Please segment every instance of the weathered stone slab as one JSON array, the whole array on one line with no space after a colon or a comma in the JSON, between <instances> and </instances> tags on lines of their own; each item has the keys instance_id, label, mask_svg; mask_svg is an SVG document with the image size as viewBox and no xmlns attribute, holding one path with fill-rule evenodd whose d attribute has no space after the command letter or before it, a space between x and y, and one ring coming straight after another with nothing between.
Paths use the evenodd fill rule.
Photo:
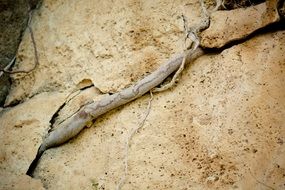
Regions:
<instances>
[{"instance_id":1,"label":"weathered stone slab","mask_svg":"<svg viewBox=\"0 0 285 190\"><path fill-rule=\"evenodd\" d=\"M211 14L211 18L210 27L201 33L201 46L208 48L219 48L232 41L244 38L256 30L264 27L279 20L279 16L276 4L276 0L271 1L267 1L264 3L258 5L245 8L236 9L228 11L217 11Z\"/></svg>"},{"instance_id":2,"label":"weathered stone slab","mask_svg":"<svg viewBox=\"0 0 285 190\"><path fill-rule=\"evenodd\" d=\"M43 93L36 96L13 108L10 108L0 111L0 132L1 136L0 141L0 189L3 189L1 181L2 178L8 178L8 176L19 175L25 175L26 172L31 162L35 156L38 148L41 143L43 137L47 132L50 126L49 122L53 115L61 104L64 102L66 94L57 92L55 93Z\"/></svg>"}]
</instances>

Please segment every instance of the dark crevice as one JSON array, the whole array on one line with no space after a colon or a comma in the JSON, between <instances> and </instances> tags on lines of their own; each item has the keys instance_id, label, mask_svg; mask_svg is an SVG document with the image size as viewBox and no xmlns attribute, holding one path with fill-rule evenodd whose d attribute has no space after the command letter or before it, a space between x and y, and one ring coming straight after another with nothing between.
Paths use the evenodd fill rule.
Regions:
<instances>
[{"instance_id":1,"label":"dark crevice","mask_svg":"<svg viewBox=\"0 0 285 190\"><path fill-rule=\"evenodd\" d=\"M21 104L25 102L27 100L25 99L20 99L22 100L16 99L12 101L9 105L3 106L3 108L12 108ZM67 103L78 95L78 94L76 95L65 102L64 103L64 104L59 107L59 111L58 109L52 117L50 121L51 124L55 124L54 123L59 112L65 105ZM29 97L27 98L30 99L31 99L40 94L45 92L49 92L48 91L44 91L42 92L36 93ZM93 83L92 85L87 86L80 89L78 90L83 91L89 88L94 87ZM9 79L9 82L12 83L11 79Z\"/></svg>"},{"instance_id":2,"label":"dark crevice","mask_svg":"<svg viewBox=\"0 0 285 190\"><path fill-rule=\"evenodd\" d=\"M64 122L73 116L77 113L84 107L94 102L92 99L91 101L89 101L86 103L82 105L74 112L67 117L62 120L63 121L58 122L58 125L62 124Z\"/></svg>"},{"instance_id":3,"label":"dark crevice","mask_svg":"<svg viewBox=\"0 0 285 190\"><path fill-rule=\"evenodd\" d=\"M270 24L262 28L258 29L247 36L241 39L234 40L228 43L222 47L220 48L208 48L202 47L206 54L218 54L225 50L237 45L241 44L259 35L262 35L272 33L279 31L284 31L285 29L285 23L283 20L278 22Z\"/></svg>"},{"instance_id":4,"label":"dark crevice","mask_svg":"<svg viewBox=\"0 0 285 190\"><path fill-rule=\"evenodd\" d=\"M94 84L91 84L91 85L84 87L83 87L80 89L78 90L83 91L89 88L94 87Z\"/></svg>"},{"instance_id":5,"label":"dark crevice","mask_svg":"<svg viewBox=\"0 0 285 190\"><path fill-rule=\"evenodd\" d=\"M64 102L57 110L53 115L51 119L50 120L50 126L51 126L49 130L48 129L48 133L52 131L52 127L56 120L59 115L59 113L63 108L66 104L66 102Z\"/></svg>"},{"instance_id":6,"label":"dark crevice","mask_svg":"<svg viewBox=\"0 0 285 190\"><path fill-rule=\"evenodd\" d=\"M93 103L93 100L91 100L86 103L80 106L79 109L78 109L73 113L67 117L62 120L63 121L58 122L58 126L59 125L64 122L68 119L74 115L85 106L91 103ZM70 101L79 95L80 93L81 92L92 87L94 87L94 84L91 84L91 85L84 87L83 87L78 90L81 91L69 99L65 102L65 105ZM54 122L51 124L54 124L55 123L55 119ZM58 115L54 118L56 119L56 118Z\"/></svg>"},{"instance_id":7,"label":"dark crevice","mask_svg":"<svg viewBox=\"0 0 285 190\"><path fill-rule=\"evenodd\" d=\"M10 103L7 105L3 106L3 108L12 108L25 102L26 100L31 99L38 95L42 93L49 92L54 92L52 91L41 91L39 92L38 92L28 97L26 97L22 99L15 99Z\"/></svg>"},{"instance_id":8,"label":"dark crevice","mask_svg":"<svg viewBox=\"0 0 285 190\"><path fill-rule=\"evenodd\" d=\"M238 0L240 1L234 0L224 0L223 3L225 7L226 10L231 10L240 8L244 8L257 5L265 2L265 0Z\"/></svg>"},{"instance_id":9,"label":"dark crevice","mask_svg":"<svg viewBox=\"0 0 285 190\"><path fill-rule=\"evenodd\" d=\"M27 98L21 99L15 99L9 104L2 107L4 108L12 108L19 105L23 103L28 99L31 99L37 95L41 93L37 93Z\"/></svg>"},{"instance_id":10,"label":"dark crevice","mask_svg":"<svg viewBox=\"0 0 285 190\"><path fill-rule=\"evenodd\" d=\"M277 7L278 13L280 16L281 20L283 20L284 22L285 18L285 0L279 0L277 4Z\"/></svg>"},{"instance_id":11,"label":"dark crevice","mask_svg":"<svg viewBox=\"0 0 285 190\"><path fill-rule=\"evenodd\" d=\"M244 38L232 41L220 48L203 48L206 54L216 54L220 53L226 49L230 48L236 45L241 44L250 39L251 39L256 36L263 34L271 33L279 31L285 30L285 24L283 20L281 21L276 23L270 24L268 26L261 28L257 30L245 37ZM26 174L32 177L33 177L33 173L43 153L44 152L41 152L39 147L37 154L35 158L32 162ZM53 115L50 121L51 127L51 129L47 132L50 132L56 120L59 115L59 113L69 101L75 98L79 93L64 102L57 110ZM94 87L94 84L87 86L80 89L79 90L79 91L83 91L89 88Z\"/></svg>"},{"instance_id":12,"label":"dark crevice","mask_svg":"<svg viewBox=\"0 0 285 190\"><path fill-rule=\"evenodd\" d=\"M31 163L26 173L28 175L31 177L33 177L33 175L34 171L37 166L40 159L43 153L39 151L41 147L41 145L38 149L36 156L34 159ZM51 117L49 124L50 122L50 127L48 131L49 134L51 132L53 128L52 127L59 114L59 113L63 108L66 104L66 100L56 111L53 115L52 118Z\"/></svg>"},{"instance_id":13,"label":"dark crevice","mask_svg":"<svg viewBox=\"0 0 285 190\"><path fill-rule=\"evenodd\" d=\"M38 149L36 156L34 159L31 163L26 173L28 175L31 177L33 177L34 170L35 170L41 157L44 152L42 151L40 151L41 145ZM48 131L49 134L53 129L53 126L59 114L59 113L63 108L66 104L66 100L56 111L53 115L52 118L51 117L49 124L50 122L50 127Z\"/></svg>"},{"instance_id":14,"label":"dark crevice","mask_svg":"<svg viewBox=\"0 0 285 190\"><path fill-rule=\"evenodd\" d=\"M83 88L78 89L75 91L74 91L68 95L66 99L67 99L66 102L67 103L68 103L73 99L79 95L80 93L81 92L92 87L94 87L94 84L92 84L85 87L81 87ZM77 93L74 95L73 95L76 91ZM72 94L73 96L70 98L69 98Z\"/></svg>"},{"instance_id":15,"label":"dark crevice","mask_svg":"<svg viewBox=\"0 0 285 190\"><path fill-rule=\"evenodd\" d=\"M12 101L9 105L3 106L3 108L12 108L18 105L23 103L24 101L25 100L20 100L16 99Z\"/></svg>"},{"instance_id":16,"label":"dark crevice","mask_svg":"<svg viewBox=\"0 0 285 190\"><path fill-rule=\"evenodd\" d=\"M49 128L48 133L52 131L52 127L54 124L56 120L59 115L59 113L64 107L67 103L79 95L81 93L79 93L75 95L69 99L68 97L72 94L74 93L71 93L71 94L67 96L67 100L61 105L53 115L50 121L50 126L51 124L50 130ZM80 92L85 90L94 86L93 84L88 86L87 86L80 89L79 90Z\"/></svg>"},{"instance_id":17,"label":"dark crevice","mask_svg":"<svg viewBox=\"0 0 285 190\"><path fill-rule=\"evenodd\" d=\"M31 177L33 177L34 170L35 170L41 157L43 153L44 152L41 152L39 151L41 147L41 145L38 149L37 154L35 158L30 165L26 173L28 175Z\"/></svg>"},{"instance_id":18,"label":"dark crevice","mask_svg":"<svg viewBox=\"0 0 285 190\"><path fill-rule=\"evenodd\" d=\"M42 144L38 149L35 159L32 161L26 173L28 175L31 177L33 177L33 174L44 151L40 151ZM67 97L68 101L67 99L56 111L53 115L51 119L50 120L50 126L51 126L47 133L49 133L53 130L53 126L56 120L59 115L59 113L69 101L75 98L78 94L68 99L68 97L71 95L67 96ZM94 86L93 84L88 86L79 89L80 92L85 90ZM79 110L84 106L87 105L87 104L83 105L82 105ZM69 118L69 117L65 119L64 120L64 121ZM76 113L75 111L74 115ZM63 122L62 120L61 124Z\"/></svg>"}]
</instances>

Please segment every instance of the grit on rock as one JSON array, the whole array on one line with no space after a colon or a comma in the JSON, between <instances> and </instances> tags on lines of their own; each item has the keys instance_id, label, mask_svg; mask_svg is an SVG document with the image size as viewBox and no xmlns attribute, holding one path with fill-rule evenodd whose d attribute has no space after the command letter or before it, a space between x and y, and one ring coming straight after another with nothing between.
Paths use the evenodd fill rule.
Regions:
<instances>
[{"instance_id":1,"label":"grit on rock","mask_svg":"<svg viewBox=\"0 0 285 190\"><path fill-rule=\"evenodd\" d=\"M6 105L19 101L24 102L0 112L0 189L115 189L124 172L124 158L126 141L129 133L136 128L144 117L150 96L148 94L97 119L92 127L84 129L78 136L62 146L47 150L42 157L32 178L24 175L35 155L44 135L48 132L52 118L62 105L65 105L58 113L55 123L62 121L91 99L98 100L106 93L114 93L132 84L154 70L176 53L181 53L183 49L183 31L182 12L188 19L189 25L194 25L201 21L199 1L164 1L135 1L131 0L103 1L84 0L80 1L65 0L44 0L40 9L35 11L31 25L33 29L38 48L40 66L30 74L18 74L12 76L13 82L11 91L6 101ZM186 66L177 85L170 90L154 94L151 111L144 125L130 142L128 174L123 189L265 189L269 186L276 189L285 189L285 147L284 142L285 126L285 30L275 30L253 36L244 42L232 46L219 52L204 55L192 63ZM33 64L34 56L28 32L25 32L17 56L17 68L28 68ZM236 11L257 9L243 8L238 10L227 11L227 17L239 24ZM241 38L264 25L255 25L254 30L239 28ZM91 85L95 85L80 91L73 96L67 96L76 89ZM268 23L277 21L273 19Z\"/></svg>"}]
</instances>

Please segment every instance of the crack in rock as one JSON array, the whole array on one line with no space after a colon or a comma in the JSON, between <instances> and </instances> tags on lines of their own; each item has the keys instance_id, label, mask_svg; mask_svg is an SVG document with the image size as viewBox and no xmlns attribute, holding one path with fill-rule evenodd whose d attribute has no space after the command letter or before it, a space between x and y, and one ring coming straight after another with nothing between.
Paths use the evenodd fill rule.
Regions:
<instances>
[{"instance_id":1,"label":"crack in rock","mask_svg":"<svg viewBox=\"0 0 285 190\"><path fill-rule=\"evenodd\" d=\"M46 136L51 132L54 130L54 126L56 125L57 126L64 122L65 121L80 110L82 107L86 105L87 104L81 105L80 104L80 108L72 114L66 118L65 118L59 122L57 122L59 115L60 117L60 112L67 106L69 102L75 99L77 99L75 98L81 94L79 93L86 91L91 88L94 87L94 84L89 84L91 85L84 86L80 88L76 91L69 94L66 98L66 99L58 108L54 113L51 118L49 122L50 123L50 127L48 130L48 134L47 132ZM31 163L26 173L27 175L32 176L34 171L37 166L38 162L42 155L42 152L41 154L37 154L35 158ZM77 94L71 97L70 97L74 92L78 92ZM96 88L97 91L101 93L101 91L100 90ZM39 146L38 153L40 148Z\"/></svg>"}]
</instances>

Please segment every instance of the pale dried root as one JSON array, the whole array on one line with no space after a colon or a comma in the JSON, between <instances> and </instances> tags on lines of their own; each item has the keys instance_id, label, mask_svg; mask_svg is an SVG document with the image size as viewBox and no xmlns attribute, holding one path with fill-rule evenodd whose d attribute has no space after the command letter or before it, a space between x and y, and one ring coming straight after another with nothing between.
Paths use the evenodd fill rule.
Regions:
<instances>
[{"instance_id":1,"label":"pale dried root","mask_svg":"<svg viewBox=\"0 0 285 190\"><path fill-rule=\"evenodd\" d=\"M124 173L118 184L116 189L118 190L122 189L121 188L124 184L125 183L128 171L128 155L130 143L133 137L138 131L141 127L142 128L150 112L151 108L151 103L153 99L153 94L151 90L150 92L150 98L148 104L146 113L142 121L139 125L138 127L133 130L132 131L127 139L126 144L125 150L124 163Z\"/></svg>"},{"instance_id":2,"label":"pale dried root","mask_svg":"<svg viewBox=\"0 0 285 190\"><path fill-rule=\"evenodd\" d=\"M140 97L164 81L168 76L179 68L185 55L181 54L168 61L160 67L155 71L138 82L132 86L114 94L107 96L105 96L102 100L91 103L84 107L79 111L71 117L64 122L61 126L50 132L44 140L39 149L36 157L33 163L36 163L39 159L41 154L47 149L53 147L58 146L66 142L78 134L86 125L90 120L98 117L113 109L125 104L135 99ZM192 61L203 54L202 48L198 48L194 51L193 51L187 56L186 61ZM31 165L27 173L31 177L35 168Z\"/></svg>"},{"instance_id":3,"label":"pale dried root","mask_svg":"<svg viewBox=\"0 0 285 190\"><path fill-rule=\"evenodd\" d=\"M36 163L45 150L52 147L58 146L66 142L78 134L86 125L90 120L98 117L113 109L132 101L148 92L152 90L157 92L165 90L171 87L175 82L178 76L182 71L184 67L185 63L195 59L203 54L202 48L199 48L199 39L197 33L206 27L207 22L202 21L202 24L196 27L195 30L190 30L190 32L187 32L187 36L192 42L189 48L188 48L181 54L168 61L152 73L136 83L132 86L125 89L109 96L105 96L102 100L91 103L85 106L79 111L62 124L64 126L58 127L54 130L50 132L44 140L39 149L36 157L33 163ZM164 81L172 72L177 71L171 83L160 90L153 89ZM33 174L34 167L31 165L27 173L29 175ZM205 11L202 12L206 15ZM208 19L210 17L205 17Z\"/></svg>"}]
</instances>

